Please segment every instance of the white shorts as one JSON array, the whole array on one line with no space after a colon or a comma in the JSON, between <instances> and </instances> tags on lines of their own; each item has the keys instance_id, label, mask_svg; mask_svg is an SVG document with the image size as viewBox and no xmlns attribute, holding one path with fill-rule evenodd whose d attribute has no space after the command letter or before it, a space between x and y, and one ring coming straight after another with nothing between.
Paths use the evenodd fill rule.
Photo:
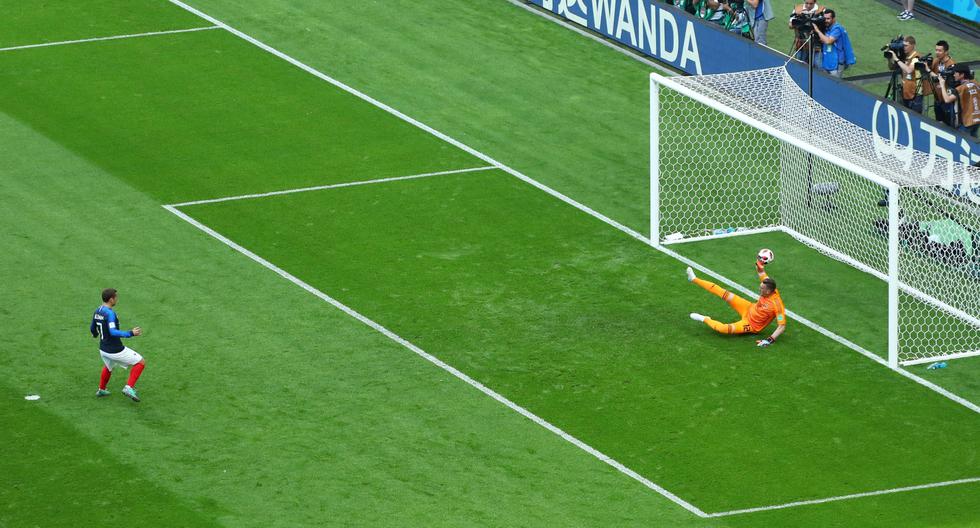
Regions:
<instances>
[{"instance_id":1,"label":"white shorts","mask_svg":"<svg viewBox=\"0 0 980 528\"><path fill-rule=\"evenodd\" d=\"M143 356L125 346L124 349L118 353L110 354L100 350L100 356L107 369L111 372L116 365L124 369L138 363L143 360Z\"/></svg>"}]
</instances>

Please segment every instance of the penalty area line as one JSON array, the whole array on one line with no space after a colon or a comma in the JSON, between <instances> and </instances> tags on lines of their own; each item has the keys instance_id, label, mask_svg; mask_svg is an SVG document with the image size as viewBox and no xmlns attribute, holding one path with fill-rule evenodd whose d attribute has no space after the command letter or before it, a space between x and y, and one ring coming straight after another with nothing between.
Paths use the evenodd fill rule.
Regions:
<instances>
[{"instance_id":1,"label":"penalty area line","mask_svg":"<svg viewBox=\"0 0 980 528\"><path fill-rule=\"evenodd\" d=\"M633 238L682 261L688 260L678 254L657 244L646 236L530 177L459 141L356 89L262 42L179 0L167 1L186 10L310 74L383 110L505 172ZM531 419L576 445L673 502L700 517L708 517L703 511L665 489L589 447L539 418ZM932 383L899 368L898 373L976 412L980 412L980 407ZM838 342L881 363L881 359L846 339L814 323L807 321L812 328ZM166 207L173 213L189 221L207 232L207 228L172 207ZM353 316L354 312L338 303L337 307ZM488 392L487 394L502 402L509 401ZM483 386L470 379L470 384L479 389ZM390 334L391 338L402 342L401 338ZM510 402L514 409L523 409ZM362 317L359 313L356 318L363 321ZM405 342L410 348L415 346ZM424 358L428 355L420 351ZM261 258L256 256L252 260Z\"/></svg>"},{"instance_id":2,"label":"penalty area line","mask_svg":"<svg viewBox=\"0 0 980 528\"><path fill-rule=\"evenodd\" d=\"M140 33L72 40L33 44L0 48L0 52L55 46L103 41L137 38L152 36L184 33L220 29L220 26L210 26L175 30L171 30Z\"/></svg>"},{"instance_id":3,"label":"penalty area line","mask_svg":"<svg viewBox=\"0 0 980 528\"><path fill-rule=\"evenodd\" d=\"M408 349L436 366L495 400L603 462L698 516L706 519L708 514L627 467L517 404L427 352L381 325L333 298L200 222L170 205L163 205L165 209L212 237L278 275Z\"/></svg>"},{"instance_id":4,"label":"penalty area line","mask_svg":"<svg viewBox=\"0 0 980 528\"><path fill-rule=\"evenodd\" d=\"M497 166L482 166L480 167L443 171L410 175L340 183L260 193L201 200L170 204L173 207L180 207L216 203L230 201L260 198L297 193L332 189L355 186L425 178L446 175L460 174L492 170L496 170Z\"/></svg>"},{"instance_id":5,"label":"penalty area line","mask_svg":"<svg viewBox=\"0 0 980 528\"><path fill-rule=\"evenodd\" d=\"M963 484L980 482L980 477L975 477L956 480L896 488L817 499L793 502L784 504L751 508L714 513L708 514L708 517L721 517L775 510L810 505L875 496L918 490Z\"/></svg>"}]
</instances>

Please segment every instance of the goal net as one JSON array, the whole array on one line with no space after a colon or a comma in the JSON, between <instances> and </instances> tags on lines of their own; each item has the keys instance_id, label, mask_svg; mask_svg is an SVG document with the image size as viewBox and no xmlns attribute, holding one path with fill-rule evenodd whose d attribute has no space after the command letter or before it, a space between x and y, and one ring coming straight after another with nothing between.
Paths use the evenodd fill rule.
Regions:
<instances>
[{"instance_id":1,"label":"goal net","mask_svg":"<svg viewBox=\"0 0 980 528\"><path fill-rule=\"evenodd\" d=\"M885 281L889 293L880 306L888 315L888 362L891 367L980 354L980 169L922 153L871 134L818 104L794 82L784 67L728 74L668 78L651 74L651 242L661 245L779 230L831 257Z\"/></svg>"}]
</instances>

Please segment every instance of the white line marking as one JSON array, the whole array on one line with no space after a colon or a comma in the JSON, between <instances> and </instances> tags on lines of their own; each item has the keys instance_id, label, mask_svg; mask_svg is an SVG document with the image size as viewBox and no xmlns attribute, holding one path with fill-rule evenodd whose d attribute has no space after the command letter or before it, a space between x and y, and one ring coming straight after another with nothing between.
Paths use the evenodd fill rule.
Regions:
<instances>
[{"instance_id":1,"label":"white line marking","mask_svg":"<svg viewBox=\"0 0 980 528\"><path fill-rule=\"evenodd\" d=\"M172 30L131 34L73 40L53 42L0 48L0 52L55 46L102 41L125 39L161 35L184 33L220 29L220 26L209 26L203 27L175 30Z\"/></svg>"},{"instance_id":2,"label":"white line marking","mask_svg":"<svg viewBox=\"0 0 980 528\"><path fill-rule=\"evenodd\" d=\"M485 166L481 167L436 172L395 177L340 183L311 187L292 189L256 194L251 194L218 198L193 201L171 204L174 207L179 207L223 202L259 198L289 194L347 187L390 182L426 178L430 177L493 170L497 170L497 166Z\"/></svg>"},{"instance_id":3,"label":"white line marking","mask_svg":"<svg viewBox=\"0 0 980 528\"><path fill-rule=\"evenodd\" d=\"M980 477L941 482L876 491L819 499L794 502L784 504L714 513L709 514L708 517L721 517L773 510L845 500L910 491L969 483L980 482Z\"/></svg>"},{"instance_id":4,"label":"white line marking","mask_svg":"<svg viewBox=\"0 0 980 528\"><path fill-rule=\"evenodd\" d=\"M296 285L412 351L423 358L546 429L605 463L636 480L700 517L707 517L706 513L616 461L513 402L453 367L363 315L336 300L210 228L170 205L165 205L164 208L204 232Z\"/></svg>"},{"instance_id":5,"label":"white line marking","mask_svg":"<svg viewBox=\"0 0 980 528\"><path fill-rule=\"evenodd\" d=\"M505 165L486 155L329 76L178 0L167 0L192 13L315 76L347 92L352 94L498 168L579 210L656 249L683 261L692 262L665 248L659 247L638 232ZM531 419L552 431L668 499L700 517L707 516L704 512L665 489L589 447L539 418ZM896 369L899 373L979 413L977 406L927 381L901 369ZM810 321L809 326L822 334L887 366L887 362L866 350ZM524 415L527 411L469 378L460 377L466 382L506 404ZM209 233L214 232L170 206L164 206L170 211ZM339 303L334 306L363 321L370 321ZM440 362L448 372L460 372L420 350L422 356ZM391 333L390 337L414 350L413 345ZM242 252L261 263L266 261L242 248ZM288 279L292 276L280 270L279 274ZM806 320L796 316L797 320L806 324ZM708 271L698 264L698 269ZM723 279L720 275L712 273L716 277Z\"/></svg>"}]
</instances>

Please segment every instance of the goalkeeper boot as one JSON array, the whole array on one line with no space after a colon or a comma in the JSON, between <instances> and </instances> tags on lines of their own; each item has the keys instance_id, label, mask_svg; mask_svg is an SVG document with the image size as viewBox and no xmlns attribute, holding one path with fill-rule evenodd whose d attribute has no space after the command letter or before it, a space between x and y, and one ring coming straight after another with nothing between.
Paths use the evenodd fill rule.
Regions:
<instances>
[{"instance_id":1,"label":"goalkeeper boot","mask_svg":"<svg viewBox=\"0 0 980 528\"><path fill-rule=\"evenodd\" d=\"M109 390L103 389L98 389L96 395L96 396L101 398L102 397L108 396L111 394Z\"/></svg>"},{"instance_id":2,"label":"goalkeeper boot","mask_svg":"<svg viewBox=\"0 0 980 528\"><path fill-rule=\"evenodd\" d=\"M137 393L134 388L127 385L121 390L123 394L131 399L135 402L140 402L140 398L138 397Z\"/></svg>"},{"instance_id":3,"label":"goalkeeper boot","mask_svg":"<svg viewBox=\"0 0 980 528\"><path fill-rule=\"evenodd\" d=\"M686 273L688 281L691 282L696 278L694 271L691 267L687 267L686 269Z\"/></svg>"},{"instance_id":4,"label":"goalkeeper boot","mask_svg":"<svg viewBox=\"0 0 980 528\"><path fill-rule=\"evenodd\" d=\"M690 318L693 320L700 322L704 322L704 321L707 317L701 314L695 313L690 313Z\"/></svg>"}]
</instances>

